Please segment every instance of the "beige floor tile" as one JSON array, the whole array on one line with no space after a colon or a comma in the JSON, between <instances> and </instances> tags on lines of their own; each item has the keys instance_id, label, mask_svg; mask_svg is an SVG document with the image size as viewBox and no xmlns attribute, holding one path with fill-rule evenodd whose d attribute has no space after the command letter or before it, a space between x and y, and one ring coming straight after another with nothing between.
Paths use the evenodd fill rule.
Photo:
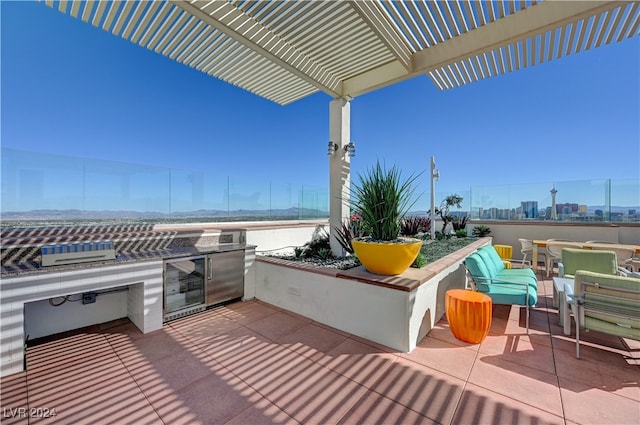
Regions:
<instances>
[{"instance_id":1,"label":"beige floor tile","mask_svg":"<svg viewBox=\"0 0 640 425\"><path fill-rule=\"evenodd\" d=\"M326 328L318 326L314 323L309 323L291 333L281 338L280 343L282 346L290 349L312 360L318 360L347 339L345 335L336 333Z\"/></svg>"},{"instance_id":2,"label":"beige floor tile","mask_svg":"<svg viewBox=\"0 0 640 425\"><path fill-rule=\"evenodd\" d=\"M119 338L113 336L109 338L110 343L114 351L123 362L127 365L131 362L135 362L142 360L152 362L165 357L169 357L184 350L194 347L193 343L176 332L171 333L164 330L149 335L142 338L131 339L127 337Z\"/></svg>"},{"instance_id":3,"label":"beige floor tile","mask_svg":"<svg viewBox=\"0 0 640 425\"><path fill-rule=\"evenodd\" d=\"M477 351L432 338L427 335L411 353L401 355L400 356L420 364L450 375L460 379L466 380L468 377L477 355Z\"/></svg>"},{"instance_id":4,"label":"beige floor tile","mask_svg":"<svg viewBox=\"0 0 640 425\"><path fill-rule=\"evenodd\" d=\"M31 423L71 423L75 424L116 423L158 423L159 420L153 409L122 364L110 364L98 369L92 368L89 374L86 370L68 370L67 376L61 375L53 376L48 379L29 386L29 402L30 408L42 408L55 409L56 417L31 419Z\"/></svg>"},{"instance_id":5,"label":"beige floor tile","mask_svg":"<svg viewBox=\"0 0 640 425\"><path fill-rule=\"evenodd\" d=\"M471 384L467 384L451 423L459 425L492 424L500 425L511 424L516 425L527 424L547 425L545 424L564 425L564 419L560 416L556 416L543 410L538 409L530 405Z\"/></svg>"},{"instance_id":6,"label":"beige floor tile","mask_svg":"<svg viewBox=\"0 0 640 425\"><path fill-rule=\"evenodd\" d=\"M294 368L298 376L286 382L282 382L279 388L271 387L263 393L267 399L302 424L336 424L347 413L366 392L366 388L338 374L314 363L315 367L308 367L303 371L298 368Z\"/></svg>"},{"instance_id":7,"label":"beige floor tile","mask_svg":"<svg viewBox=\"0 0 640 425\"><path fill-rule=\"evenodd\" d=\"M28 417L27 413L29 407L28 402L26 372L21 372L0 378L0 400L2 408L2 412L0 418L0 424L6 425L13 424L28 424Z\"/></svg>"},{"instance_id":8,"label":"beige floor tile","mask_svg":"<svg viewBox=\"0 0 640 425\"><path fill-rule=\"evenodd\" d=\"M446 342L455 345L477 351L479 347L479 344L473 344L457 339L453 334L445 317L436 324L428 334L428 337Z\"/></svg>"},{"instance_id":9,"label":"beige floor tile","mask_svg":"<svg viewBox=\"0 0 640 425\"><path fill-rule=\"evenodd\" d=\"M588 387L619 395L640 403L640 367L628 364L620 354L612 353L594 348L600 354L592 356L589 350L581 349L581 359L576 359L575 352L569 352L562 350L556 350L554 354L557 367L557 373L560 379L567 379L581 383Z\"/></svg>"},{"instance_id":10,"label":"beige floor tile","mask_svg":"<svg viewBox=\"0 0 640 425\"><path fill-rule=\"evenodd\" d=\"M161 358L152 362L147 362L138 366L128 368L130 374L148 399L153 402L163 398L168 394L175 393L213 373L219 372L223 368L201 352L186 350L182 350L170 356Z\"/></svg>"},{"instance_id":11,"label":"beige floor tile","mask_svg":"<svg viewBox=\"0 0 640 425\"><path fill-rule=\"evenodd\" d=\"M500 360L505 360L514 363L533 368L549 373L555 374L555 368L552 348L546 344L537 344L538 336L534 335L527 336L518 334L500 335L490 334L480 346L478 360L490 363Z\"/></svg>"},{"instance_id":12,"label":"beige floor tile","mask_svg":"<svg viewBox=\"0 0 640 425\"><path fill-rule=\"evenodd\" d=\"M497 358L493 358L488 362L481 358L474 366L468 381L469 383L517 400L558 416L563 415L561 398L556 375Z\"/></svg>"},{"instance_id":13,"label":"beige floor tile","mask_svg":"<svg viewBox=\"0 0 640 425\"><path fill-rule=\"evenodd\" d=\"M375 424L401 424L405 425L416 424L423 424L427 425L439 423L408 408L373 391L368 391L356 404L339 422L342 425L360 424L364 425Z\"/></svg>"},{"instance_id":14,"label":"beige floor tile","mask_svg":"<svg viewBox=\"0 0 640 425\"><path fill-rule=\"evenodd\" d=\"M309 320L298 315L283 313L285 312L277 312L269 316L268 315L268 320L260 320L249 323L246 326L250 329L266 337L273 341L278 342L283 338L312 321Z\"/></svg>"},{"instance_id":15,"label":"beige floor tile","mask_svg":"<svg viewBox=\"0 0 640 425\"><path fill-rule=\"evenodd\" d=\"M137 424L176 423L254 424L267 423L305 424L358 423L471 423L475 424L532 423L640 423L640 367L634 364L640 357L640 345L596 332L585 334L581 360L575 359L575 339L563 335L557 323L557 311L550 307L551 279L545 279L540 287L541 303L532 311L530 335L524 331L524 310L516 306L494 306L492 330L483 343L472 345L455 339L443 318L411 354L405 354L258 301L236 303L170 322L159 331L144 334L125 319L61 334L41 341L27 350L28 372L0 379L3 407L55 408L58 416L30 423L133 423ZM2 424L28 422L2 417Z\"/></svg>"},{"instance_id":16,"label":"beige floor tile","mask_svg":"<svg viewBox=\"0 0 640 425\"><path fill-rule=\"evenodd\" d=\"M359 341L349 338L328 352L324 357L319 359L318 362L328 368L366 387L370 387L387 370L397 357L396 355L387 351Z\"/></svg>"},{"instance_id":17,"label":"beige floor tile","mask_svg":"<svg viewBox=\"0 0 640 425\"><path fill-rule=\"evenodd\" d=\"M263 319L279 311L278 310L258 301L250 301L230 304L224 307L223 314L227 317L243 325L249 324L249 323Z\"/></svg>"},{"instance_id":18,"label":"beige floor tile","mask_svg":"<svg viewBox=\"0 0 640 425\"><path fill-rule=\"evenodd\" d=\"M61 339L48 344L28 348L27 369L32 379L37 379L41 370L47 373L58 372L62 373L74 368L78 365L99 364L108 358L115 355L114 351L104 336L100 334L80 334Z\"/></svg>"},{"instance_id":19,"label":"beige floor tile","mask_svg":"<svg viewBox=\"0 0 640 425\"><path fill-rule=\"evenodd\" d=\"M275 405L264 398L263 398L242 412L225 424L228 425L270 425L274 424L297 425L300 424Z\"/></svg>"},{"instance_id":20,"label":"beige floor tile","mask_svg":"<svg viewBox=\"0 0 640 425\"><path fill-rule=\"evenodd\" d=\"M194 343L201 342L212 339L220 335L231 331L241 326L239 322L231 319L223 314L222 310L211 310L201 314L205 317L196 319L189 318L184 322L181 320L174 321L169 324L170 327ZM197 318L200 314L192 316Z\"/></svg>"},{"instance_id":21,"label":"beige floor tile","mask_svg":"<svg viewBox=\"0 0 640 425\"><path fill-rule=\"evenodd\" d=\"M235 417L250 407L262 398L260 395L228 371L221 370L189 385L171 395L166 397L160 402L153 403L155 408L165 424L223 424Z\"/></svg>"},{"instance_id":22,"label":"beige floor tile","mask_svg":"<svg viewBox=\"0 0 640 425\"><path fill-rule=\"evenodd\" d=\"M424 366L404 358L400 357L371 388L371 390L409 408L414 411L439 423L450 423L453 416L457 401L461 395L465 382L452 376Z\"/></svg>"},{"instance_id":23,"label":"beige floor tile","mask_svg":"<svg viewBox=\"0 0 640 425\"><path fill-rule=\"evenodd\" d=\"M578 382L560 376L560 389L564 406L565 416L568 420L583 424L640 424L640 405L638 401L617 395L605 389L601 389L591 385Z\"/></svg>"}]
</instances>

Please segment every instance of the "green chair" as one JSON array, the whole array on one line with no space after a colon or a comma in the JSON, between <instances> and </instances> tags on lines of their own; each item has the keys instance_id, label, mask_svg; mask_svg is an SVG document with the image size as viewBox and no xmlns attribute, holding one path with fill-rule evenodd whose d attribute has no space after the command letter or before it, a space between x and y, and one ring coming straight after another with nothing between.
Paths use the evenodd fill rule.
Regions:
<instances>
[{"instance_id":1,"label":"green chair","mask_svg":"<svg viewBox=\"0 0 640 425\"><path fill-rule=\"evenodd\" d=\"M619 274L618 263L616 253L612 251L591 250L571 248L563 248L561 252L561 261L558 267L558 276L566 278L574 278L575 274L578 270L584 270L611 275L615 275Z\"/></svg>"},{"instance_id":2,"label":"green chair","mask_svg":"<svg viewBox=\"0 0 640 425\"><path fill-rule=\"evenodd\" d=\"M464 262L472 289L490 296L493 304L519 305L526 307L526 329L529 333L529 308L537 303L537 277L531 268L517 268L507 269L493 246L485 246L467 257Z\"/></svg>"},{"instance_id":3,"label":"green chair","mask_svg":"<svg viewBox=\"0 0 640 425\"><path fill-rule=\"evenodd\" d=\"M580 333L581 327L587 331L594 330L626 338L640 340L640 279L623 276L614 276L607 274L578 270L575 275L574 285L565 284L565 292L566 300L570 305L576 321L576 356L579 360L580 340ZM568 311L565 307L565 324L570 320Z\"/></svg>"}]
</instances>

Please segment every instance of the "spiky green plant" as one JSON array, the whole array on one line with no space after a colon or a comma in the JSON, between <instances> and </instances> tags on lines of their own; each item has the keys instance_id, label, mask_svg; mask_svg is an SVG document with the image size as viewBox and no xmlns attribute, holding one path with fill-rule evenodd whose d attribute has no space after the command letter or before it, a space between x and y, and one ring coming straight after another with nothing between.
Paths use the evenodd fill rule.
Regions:
<instances>
[{"instance_id":1,"label":"spiky green plant","mask_svg":"<svg viewBox=\"0 0 640 425\"><path fill-rule=\"evenodd\" d=\"M415 203L416 199L412 201L414 192L413 184L419 176L414 174L403 181L399 168L394 165L389 171L379 162L364 174L359 174L359 184L354 184L352 190L352 199L351 204L352 212L358 215L367 229L371 238L378 241L392 241L398 238L401 228L400 221Z\"/></svg>"}]
</instances>

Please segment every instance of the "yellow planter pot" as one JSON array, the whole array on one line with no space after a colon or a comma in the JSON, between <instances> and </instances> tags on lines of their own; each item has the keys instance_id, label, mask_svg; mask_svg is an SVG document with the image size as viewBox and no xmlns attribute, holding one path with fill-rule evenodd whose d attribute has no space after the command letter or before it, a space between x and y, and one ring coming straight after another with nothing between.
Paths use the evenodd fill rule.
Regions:
<instances>
[{"instance_id":1,"label":"yellow planter pot","mask_svg":"<svg viewBox=\"0 0 640 425\"><path fill-rule=\"evenodd\" d=\"M421 239L407 238L400 238L405 242L371 242L357 239L353 239L351 243L357 256L363 265L369 272L384 275L397 275L403 273L413 262L420 251L422 244Z\"/></svg>"}]
</instances>

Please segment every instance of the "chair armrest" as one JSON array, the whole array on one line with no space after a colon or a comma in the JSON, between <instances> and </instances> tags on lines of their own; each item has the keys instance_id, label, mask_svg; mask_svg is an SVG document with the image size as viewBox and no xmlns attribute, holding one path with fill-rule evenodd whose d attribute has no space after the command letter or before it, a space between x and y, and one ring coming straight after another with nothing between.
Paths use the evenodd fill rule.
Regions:
<instances>
[{"instance_id":1,"label":"chair armrest","mask_svg":"<svg viewBox=\"0 0 640 425\"><path fill-rule=\"evenodd\" d=\"M527 282L521 282L505 280L492 278L480 277L475 277L471 276L475 282L490 285L515 285L525 287L523 288L528 289L529 285Z\"/></svg>"},{"instance_id":2,"label":"chair armrest","mask_svg":"<svg viewBox=\"0 0 640 425\"><path fill-rule=\"evenodd\" d=\"M562 316L563 324L563 331L564 335L571 335L571 313L574 308L573 303L574 293L573 295L574 285L566 283L563 286L564 295L564 299L559 300L559 303L564 303L564 305L561 309L563 317Z\"/></svg>"},{"instance_id":3,"label":"chair armrest","mask_svg":"<svg viewBox=\"0 0 640 425\"><path fill-rule=\"evenodd\" d=\"M574 294L574 288L573 284L564 283L564 287L565 299L567 304L573 304L573 299L578 297Z\"/></svg>"},{"instance_id":4,"label":"chair armrest","mask_svg":"<svg viewBox=\"0 0 640 425\"><path fill-rule=\"evenodd\" d=\"M623 267L619 266L618 267L618 275L626 277L640 277L640 273L634 272L627 269Z\"/></svg>"},{"instance_id":5,"label":"chair armrest","mask_svg":"<svg viewBox=\"0 0 640 425\"><path fill-rule=\"evenodd\" d=\"M531 268L531 261L527 260L524 261L524 265L522 259L515 259L511 258L513 259L508 259L503 261L510 261L512 264L512 268Z\"/></svg>"}]
</instances>

